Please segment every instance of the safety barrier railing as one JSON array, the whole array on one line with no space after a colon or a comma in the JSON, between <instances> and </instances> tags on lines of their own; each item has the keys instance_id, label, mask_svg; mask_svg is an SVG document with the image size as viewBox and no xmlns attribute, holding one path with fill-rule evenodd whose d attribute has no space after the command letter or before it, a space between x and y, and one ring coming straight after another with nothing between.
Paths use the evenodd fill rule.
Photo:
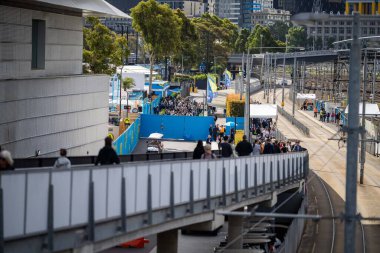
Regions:
<instances>
[{"instance_id":1,"label":"safety barrier railing","mask_svg":"<svg viewBox=\"0 0 380 253\"><path fill-rule=\"evenodd\" d=\"M118 155L126 155L131 154L137 145L139 141L139 137L141 121L140 117L139 117L129 126L127 130L122 133L113 143L113 145Z\"/></svg>"},{"instance_id":2,"label":"safety barrier railing","mask_svg":"<svg viewBox=\"0 0 380 253\"><path fill-rule=\"evenodd\" d=\"M122 164L115 166L97 166L58 170L48 169L23 170L0 173L0 195L2 199L0 209L3 232L0 239L6 241L39 235L46 236L52 240L52 235L58 231L64 231L73 228L84 227L89 241L94 241L97 225L109 220L119 220L121 225L120 232L115 229L112 233L125 233L136 230L146 226L164 223L171 219L176 219L224 207L296 183L306 176L308 172L308 152L303 152L293 153L255 156L229 159L191 160L156 162L147 163L143 162ZM146 217L144 222L126 225L127 218L142 214ZM153 213L165 210L168 215L158 216L153 220ZM177 212L177 207L185 206L186 213Z\"/></svg>"},{"instance_id":3,"label":"safety barrier railing","mask_svg":"<svg viewBox=\"0 0 380 253\"><path fill-rule=\"evenodd\" d=\"M278 110L279 113L283 116L296 127L307 136L310 136L310 129L302 124L301 122L294 117L279 106L277 106Z\"/></svg>"},{"instance_id":4,"label":"safety barrier railing","mask_svg":"<svg viewBox=\"0 0 380 253\"><path fill-rule=\"evenodd\" d=\"M283 243L278 251L280 253L292 253L297 252L299 244L300 244L305 224L305 219L294 219L288 229ZM303 201L300 208L298 212L299 215L304 215L306 210L306 206L307 206L306 200L303 200Z\"/></svg>"},{"instance_id":5,"label":"safety barrier railing","mask_svg":"<svg viewBox=\"0 0 380 253\"><path fill-rule=\"evenodd\" d=\"M147 98L143 100L143 106L142 110L143 114L154 114L154 108L158 106L160 102L161 98L161 95L158 95L153 101L149 102Z\"/></svg>"}]
</instances>

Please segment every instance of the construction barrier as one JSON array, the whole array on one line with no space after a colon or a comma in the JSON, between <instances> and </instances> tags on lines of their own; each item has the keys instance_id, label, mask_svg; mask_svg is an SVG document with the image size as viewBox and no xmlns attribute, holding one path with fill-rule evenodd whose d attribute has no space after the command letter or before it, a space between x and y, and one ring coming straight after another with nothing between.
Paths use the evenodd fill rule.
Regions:
<instances>
[{"instance_id":1,"label":"construction barrier","mask_svg":"<svg viewBox=\"0 0 380 253\"><path fill-rule=\"evenodd\" d=\"M132 153L138 143L139 139L140 127L140 122L141 122L140 118L137 118L129 127L129 128L120 135L113 143L113 145L118 155L127 155Z\"/></svg>"}]
</instances>

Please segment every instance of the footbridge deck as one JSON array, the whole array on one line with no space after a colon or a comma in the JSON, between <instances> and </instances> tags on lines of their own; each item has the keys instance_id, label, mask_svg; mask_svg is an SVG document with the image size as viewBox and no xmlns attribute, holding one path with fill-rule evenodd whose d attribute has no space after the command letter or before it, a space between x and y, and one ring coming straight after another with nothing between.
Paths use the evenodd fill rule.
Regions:
<instances>
[{"instance_id":1,"label":"footbridge deck","mask_svg":"<svg viewBox=\"0 0 380 253\"><path fill-rule=\"evenodd\" d=\"M1 252L75 252L98 252L129 240L194 224L214 220L218 210L233 210L265 201L274 201L280 193L299 187L308 173L308 152L294 153L245 157L228 159L133 162L112 166L86 166L68 170L37 169L2 172L0 182L0 225L3 229L0 238L3 243L0 247Z\"/></svg>"}]
</instances>

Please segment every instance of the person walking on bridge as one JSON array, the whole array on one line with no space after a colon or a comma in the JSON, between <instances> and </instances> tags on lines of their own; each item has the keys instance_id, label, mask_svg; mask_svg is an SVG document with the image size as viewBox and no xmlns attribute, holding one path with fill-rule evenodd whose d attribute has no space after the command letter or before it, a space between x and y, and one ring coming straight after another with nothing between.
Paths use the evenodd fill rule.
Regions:
<instances>
[{"instance_id":1,"label":"person walking on bridge","mask_svg":"<svg viewBox=\"0 0 380 253\"><path fill-rule=\"evenodd\" d=\"M112 147L112 140L110 137L106 137L105 140L105 146L100 150L98 155L96 159L95 165L98 165L99 163L102 165L120 164L120 160L117 154L113 148Z\"/></svg>"},{"instance_id":2,"label":"person walking on bridge","mask_svg":"<svg viewBox=\"0 0 380 253\"><path fill-rule=\"evenodd\" d=\"M71 167L71 163L70 161L67 157L67 150L63 148L61 149L60 150L60 156L55 162L53 167L56 169L70 169Z\"/></svg>"},{"instance_id":3,"label":"person walking on bridge","mask_svg":"<svg viewBox=\"0 0 380 253\"><path fill-rule=\"evenodd\" d=\"M238 156L249 156L253 151L253 149L252 144L247 141L247 136L245 135L243 135L243 140L237 144L237 145L235 149L238 154Z\"/></svg>"},{"instance_id":4,"label":"person walking on bridge","mask_svg":"<svg viewBox=\"0 0 380 253\"><path fill-rule=\"evenodd\" d=\"M316 108L315 106L313 110L314 114L314 118L317 118L318 112L317 106Z\"/></svg>"},{"instance_id":5,"label":"person walking on bridge","mask_svg":"<svg viewBox=\"0 0 380 253\"><path fill-rule=\"evenodd\" d=\"M201 158L205 151L204 152L203 142L202 140L198 140L197 145L193 152L193 159L201 159ZM205 143L209 144L208 142Z\"/></svg>"},{"instance_id":6,"label":"person walking on bridge","mask_svg":"<svg viewBox=\"0 0 380 253\"><path fill-rule=\"evenodd\" d=\"M224 136L223 138L223 142L221 144L221 154L223 158L227 158L232 157L230 156L234 153L233 152L231 145L228 142L228 136Z\"/></svg>"}]
</instances>

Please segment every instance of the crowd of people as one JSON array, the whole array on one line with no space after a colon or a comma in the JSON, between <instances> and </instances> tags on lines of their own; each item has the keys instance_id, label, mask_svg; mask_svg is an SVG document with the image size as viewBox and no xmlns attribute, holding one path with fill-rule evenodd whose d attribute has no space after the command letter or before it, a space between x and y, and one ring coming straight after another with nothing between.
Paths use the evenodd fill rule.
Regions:
<instances>
[{"instance_id":1,"label":"crowd of people","mask_svg":"<svg viewBox=\"0 0 380 253\"><path fill-rule=\"evenodd\" d=\"M183 98L179 96L174 97L172 96L166 96L168 97L161 98L160 102L158 106L154 108L154 112L155 114L166 115L189 116L198 116L202 113L203 109L203 103L199 103L195 101L192 101L190 97Z\"/></svg>"},{"instance_id":2,"label":"crowd of people","mask_svg":"<svg viewBox=\"0 0 380 253\"><path fill-rule=\"evenodd\" d=\"M339 110L336 114L334 110L330 111L332 112L328 112L322 107L318 112L318 108L316 107L315 106L313 110L314 114L314 118L318 118L318 114L319 116L319 120L323 122L330 123L334 123L338 125L340 125L341 112Z\"/></svg>"},{"instance_id":3,"label":"crowd of people","mask_svg":"<svg viewBox=\"0 0 380 253\"><path fill-rule=\"evenodd\" d=\"M273 138L255 139L253 143L250 143L246 135L244 135L241 141L235 146L233 141L227 136L224 136L222 142L218 146L220 157L223 158L240 157L253 155L254 156L264 154L276 154L294 152L299 152L307 150L301 146L299 140L294 141L293 143L290 141L280 141ZM216 159L217 157L212 151L211 144L206 141L206 145L203 145L203 141L199 140L195 149L193 153L193 159Z\"/></svg>"}]
</instances>

